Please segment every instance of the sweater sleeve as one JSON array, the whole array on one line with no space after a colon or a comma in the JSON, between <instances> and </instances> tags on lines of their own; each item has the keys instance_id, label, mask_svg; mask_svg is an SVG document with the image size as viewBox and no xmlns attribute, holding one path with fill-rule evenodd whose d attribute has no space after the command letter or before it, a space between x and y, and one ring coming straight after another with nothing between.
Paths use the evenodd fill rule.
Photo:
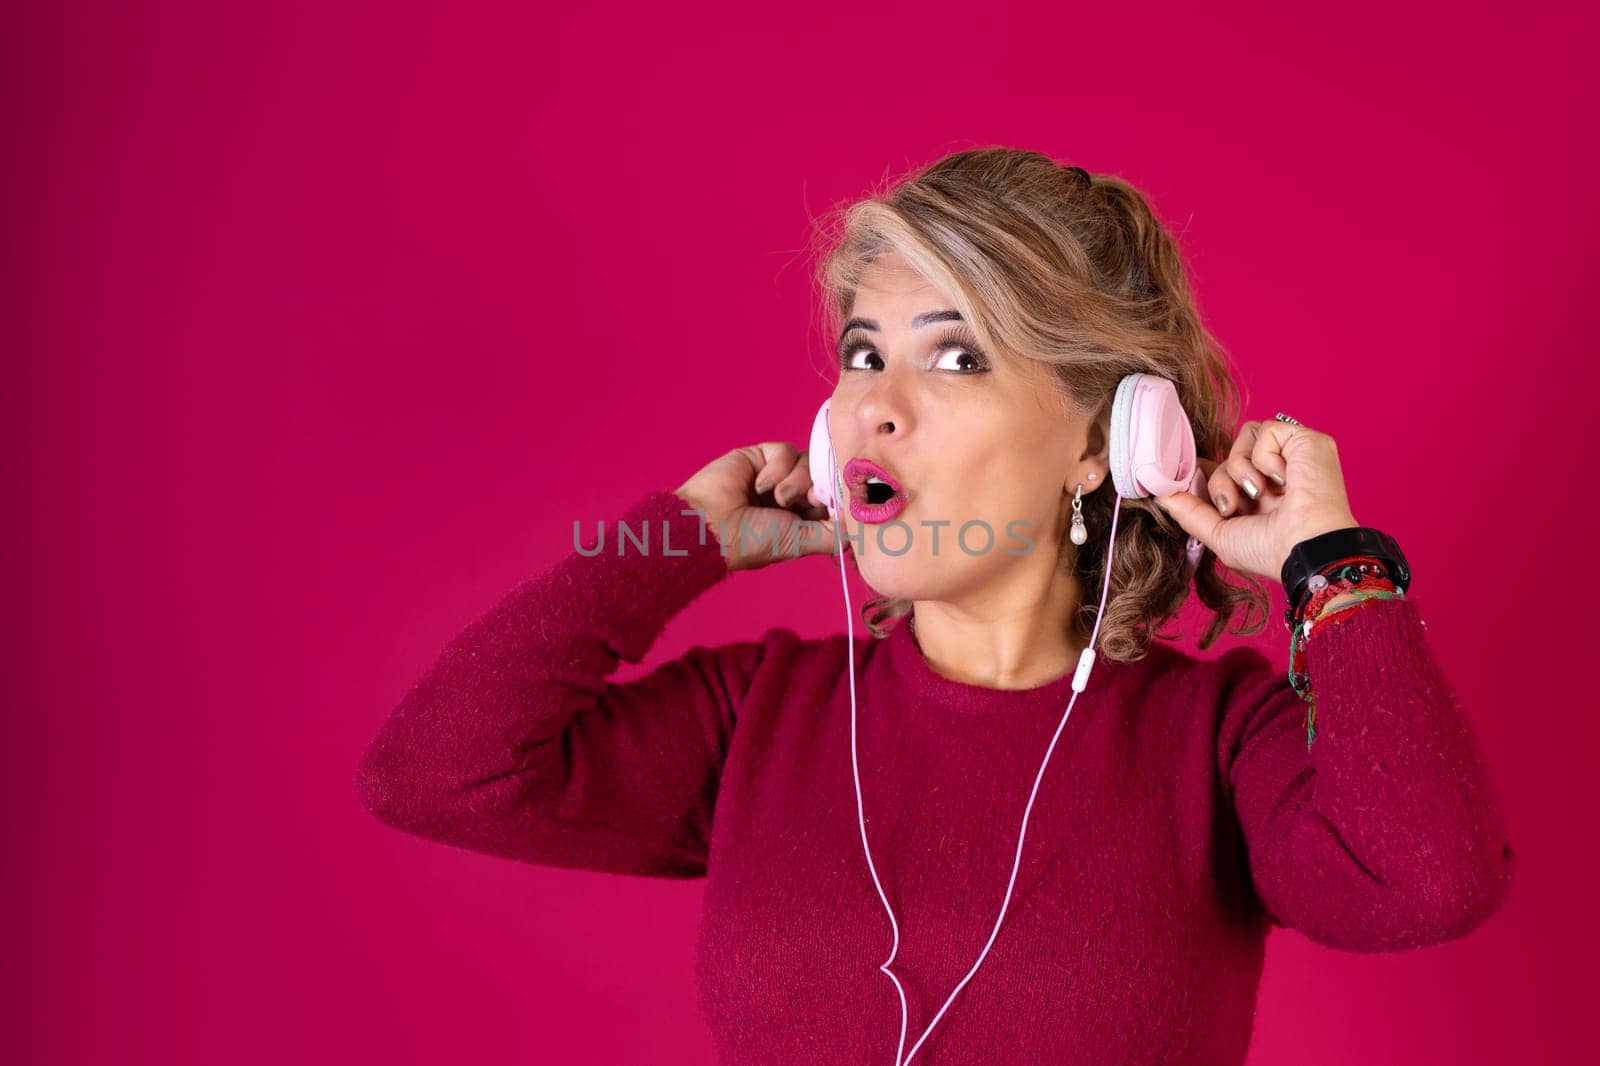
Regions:
<instances>
[{"instance_id":1,"label":"sweater sleeve","mask_svg":"<svg viewBox=\"0 0 1600 1066\"><path fill-rule=\"evenodd\" d=\"M651 492L631 506L595 555L574 550L551 568L518 586L483 617L461 631L389 715L359 762L355 784L366 809L385 824L434 841L529 863L634 875L685 878L704 875L712 811L739 703L763 652L760 641L694 648L633 682L608 681L621 660L639 662L672 616L729 572L715 536L674 492Z\"/></svg>"},{"instance_id":2,"label":"sweater sleeve","mask_svg":"<svg viewBox=\"0 0 1600 1066\"><path fill-rule=\"evenodd\" d=\"M1316 735L1308 750L1305 703L1267 657L1253 648L1232 649L1219 658L1222 693L1218 747L1219 771L1232 797L1257 892L1271 924L1295 928L1314 941L1351 951L1372 952L1427 946L1463 936L1484 922L1505 901L1516 864L1501 807L1467 715L1430 648L1415 601L1400 597L1346 607L1356 614L1311 635L1304 649L1316 707Z\"/></svg>"}]
</instances>

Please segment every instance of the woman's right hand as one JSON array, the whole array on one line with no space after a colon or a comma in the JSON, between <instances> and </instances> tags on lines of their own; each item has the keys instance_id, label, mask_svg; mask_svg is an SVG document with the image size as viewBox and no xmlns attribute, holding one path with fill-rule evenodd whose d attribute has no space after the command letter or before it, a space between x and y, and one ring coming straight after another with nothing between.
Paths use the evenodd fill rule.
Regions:
<instances>
[{"instance_id":1,"label":"woman's right hand","mask_svg":"<svg viewBox=\"0 0 1600 1066\"><path fill-rule=\"evenodd\" d=\"M719 544L725 536L724 554L729 571L755 569L780 560L806 555L833 555L836 550L835 524L826 509L812 502L808 454L785 442L767 442L735 449L706 465L675 492L701 515Z\"/></svg>"}]
</instances>

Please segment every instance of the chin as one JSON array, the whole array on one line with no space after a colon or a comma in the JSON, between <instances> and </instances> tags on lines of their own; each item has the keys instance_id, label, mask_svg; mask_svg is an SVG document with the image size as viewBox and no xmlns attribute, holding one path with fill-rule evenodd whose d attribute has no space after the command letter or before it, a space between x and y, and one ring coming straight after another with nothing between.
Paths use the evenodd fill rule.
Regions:
<instances>
[{"instance_id":1,"label":"chin","mask_svg":"<svg viewBox=\"0 0 1600 1066\"><path fill-rule=\"evenodd\" d=\"M905 561L875 555L867 558L855 557L856 568L865 584L877 595L899 598L917 598L916 589L921 583L916 578L915 568L906 566Z\"/></svg>"},{"instance_id":2,"label":"chin","mask_svg":"<svg viewBox=\"0 0 1600 1066\"><path fill-rule=\"evenodd\" d=\"M939 599L944 589L932 567L941 560L916 559L909 556L897 558L880 554L856 560L858 573L876 595L909 600Z\"/></svg>"}]
</instances>

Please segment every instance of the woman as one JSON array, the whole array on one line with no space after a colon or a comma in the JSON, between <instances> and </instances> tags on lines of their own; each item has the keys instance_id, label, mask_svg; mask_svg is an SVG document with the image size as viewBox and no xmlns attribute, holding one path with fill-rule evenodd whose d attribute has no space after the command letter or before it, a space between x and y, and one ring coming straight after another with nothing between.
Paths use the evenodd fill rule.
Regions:
<instances>
[{"instance_id":1,"label":"woman","mask_svg":"<svg viewBox=\"0 0 1600 1066\"><path fill-rule=\"evenodd\" d=\"M1503 903L1515 865L1501 811L1466 716L1432 653L1399 556L1327 559L1309 550L1355 528L1333 439L1291 419L1235 425L1238 397L1218 344L1201 325L1174 241L1133 186L1025 151L994 148L956 153L845 213L820 275L844 332L828 422L847 505L829 518L803 452L781 441L732 450L671 491L648 492L622 516L616 547L579 548L459 635L383 726L360 765L361 796L380 820L434 840L533 863L639 875L707 878L696 962L699 1003L725 1063L1242 1063L1246 1054L1267 931L1278 924L1340 949L1371 952L1436 944L1473 930ZM872 637L809 640L776 626L754 640L691 650L628 684L608 680L622 659L639 662L669 620L731 571L844 549L879 596L866 606ZM1118 383L1132 373L1171 381L1203 457L1200 491L1123 499L1113 528L1111 412ZM1258 578L1279 579L1296 558L1290 678L1245 646L1205 662L1155 638L1193 588L1215 615L1200 644L1209 647L1239 609L1259 615L1233 632L1259 632L1268 602ZM1074 671L1092 636L1099 661L1069 720ZM1191 583L1182 546L1191 535L1205 546Z\"/></svg>"}]
</instances>

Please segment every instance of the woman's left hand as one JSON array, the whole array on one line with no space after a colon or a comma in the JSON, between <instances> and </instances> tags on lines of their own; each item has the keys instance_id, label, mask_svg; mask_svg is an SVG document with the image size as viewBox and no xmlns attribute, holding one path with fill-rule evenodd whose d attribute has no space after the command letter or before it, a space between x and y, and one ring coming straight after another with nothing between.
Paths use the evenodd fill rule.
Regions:
<instances>
[{"instance_id":1,"label":"woman's left hand","mask_svg":"<svg viewBox=\"0 0 1600 1066\"><path fill-rule=\"evenodd\" d=\"M1294 544L1326 532L1360 525L1351 512L1335 442L1329 435L1295 424L1271 420L1244 422L1225 462L1199 459L1212 504L1185 490L1154 498L1158 504L1233 571L1277 580ZM1247 480L1257 491L1253 498L1243 486Z\"/></svg>"}]
</instances>

